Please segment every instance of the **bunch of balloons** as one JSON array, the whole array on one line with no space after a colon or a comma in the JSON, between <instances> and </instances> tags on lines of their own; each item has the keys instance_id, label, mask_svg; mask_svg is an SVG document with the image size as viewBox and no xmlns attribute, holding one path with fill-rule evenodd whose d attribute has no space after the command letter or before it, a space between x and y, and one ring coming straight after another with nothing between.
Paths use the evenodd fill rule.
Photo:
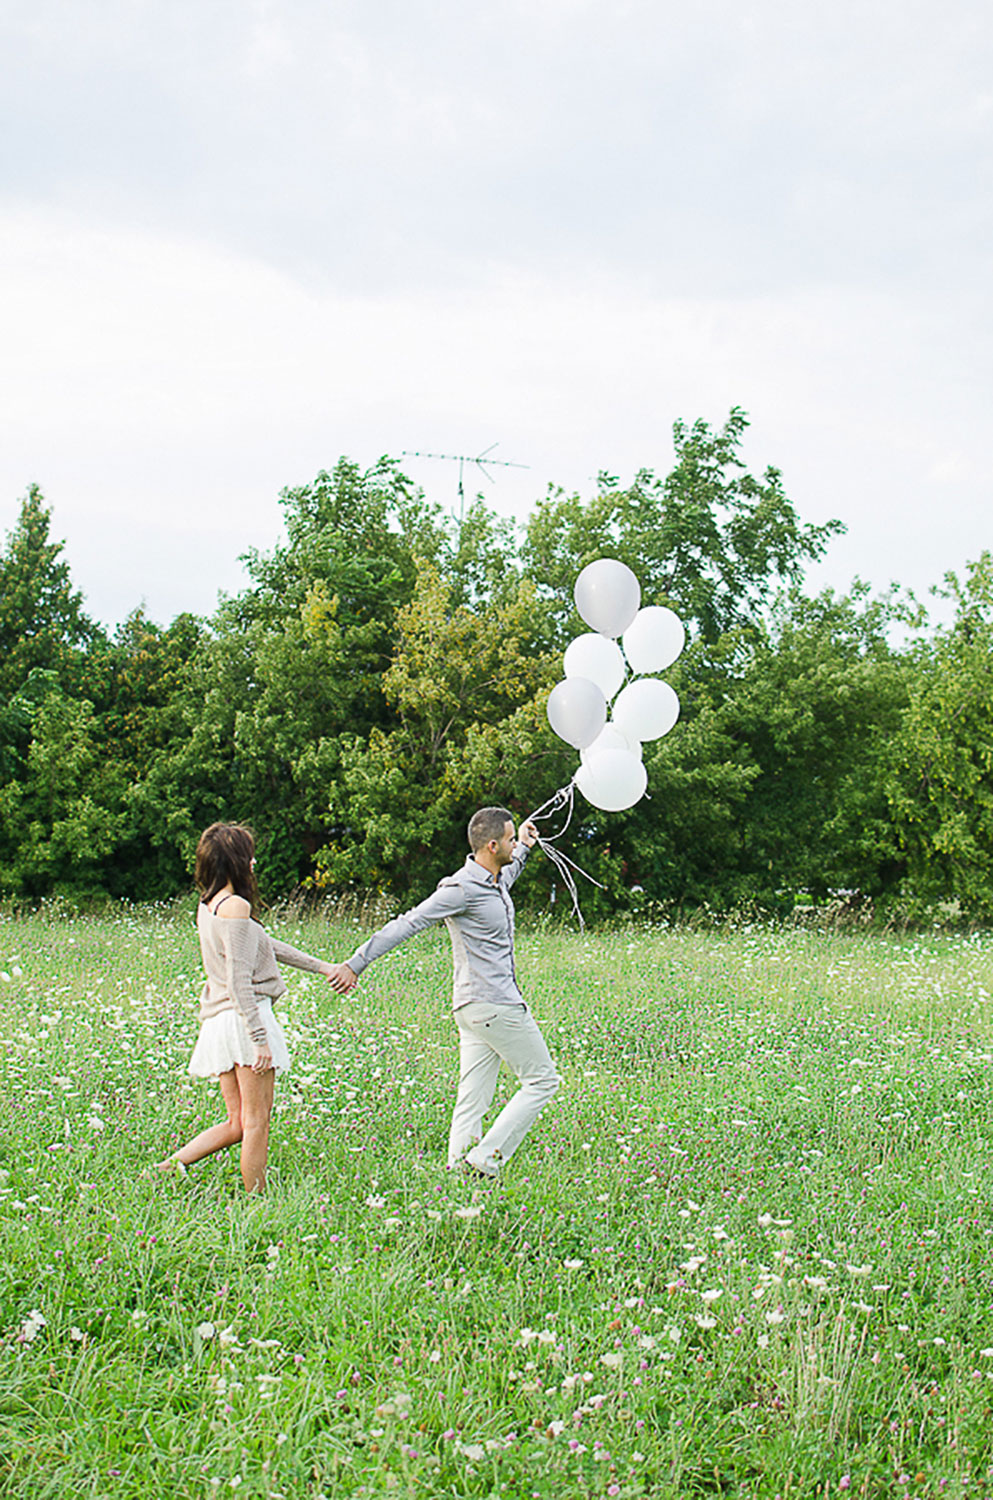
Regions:
<instances>
[{"instance_id":1,"label":"bunch of balloons","mask_svg":"<svg viewBox=\"0 0 993 1500\"><path fill-rule=\"evenodd\" d=\"M551 727L562 739L580 751L581 763L572 781L589 803L604 811L621 811L634 805L646 791L647 775L642 759L642 742L662 737L674 727L679 715L679 700L670 685L651 675L662 671L675 661L685 645L685 629L673 610L660 606L640 607L641 591L637 577L623 562L604 558L587 565L577 577L574 594L579 615L592 629L573 640L564 654L565 678L551 692L546 709Z\"/></svg>"}]
</instances>

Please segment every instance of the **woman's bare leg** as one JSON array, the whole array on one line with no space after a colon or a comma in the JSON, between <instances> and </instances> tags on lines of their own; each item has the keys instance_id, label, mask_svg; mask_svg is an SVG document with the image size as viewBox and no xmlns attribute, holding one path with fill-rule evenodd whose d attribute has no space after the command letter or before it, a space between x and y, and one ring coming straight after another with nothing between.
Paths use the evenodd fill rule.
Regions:
<instances>
[{"instance_id":1,"label":"woman's bare leg","mask_svg":"<svg viewBox=\"0 0 993 1500\"><path fill-rule=\"evenodd\" d=\"M241 1101L240 1117L242 1134L241 1165L242 1178L248 1192L260 1192L265 1190L270 1120L274 1093L275 1070L271 1068L257 1073L250 1067L238 1065L235 1070Z\"/></svg>"},{"instance_id":2,"label":"woman's bare leg","mask_svg":"<svg viewBox=\"0 0 993 1500\"><path fill-rule=\"evenodd\" d=\"M219 1076L221 1090L227 1112L226 1120L201 1132L169 1157L157 1164L160 1169L167 1171L174 1162L187 1166L240 1141L243 1133L241 1113L242 1099L235 1069L231 1069Z\"/></svg>"}]
</instances>

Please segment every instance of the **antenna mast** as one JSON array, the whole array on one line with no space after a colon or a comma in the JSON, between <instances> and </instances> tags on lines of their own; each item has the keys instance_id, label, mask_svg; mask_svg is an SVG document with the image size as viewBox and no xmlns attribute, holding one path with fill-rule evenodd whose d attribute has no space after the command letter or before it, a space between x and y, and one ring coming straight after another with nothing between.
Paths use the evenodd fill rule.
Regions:
<instances>
[{"instance_id":1,"label":"antenna mast","mask_svg":"<svg viewBox=\"0 0 993 1500\"><path fill-rule=\"evenodd\" d=\"M459 462L458 476L459 520L460 526L464 518L464 489L463 480L464 466L468 464L475 465L479 470L491 483L495 482L492 475L487 472L487 466L514 467L524 469L529 468L529 465L493 459L488 456L498 444L494 443L478 455L450 455L411 450L402 450L401 456L412 456L420 458Z\"/></svg>"}]
</instances>

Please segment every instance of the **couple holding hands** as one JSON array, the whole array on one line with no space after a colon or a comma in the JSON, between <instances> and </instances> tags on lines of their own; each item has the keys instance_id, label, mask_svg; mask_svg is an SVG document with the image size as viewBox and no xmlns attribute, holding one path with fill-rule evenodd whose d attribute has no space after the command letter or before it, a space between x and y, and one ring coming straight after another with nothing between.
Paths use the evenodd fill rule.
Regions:
<instances>
[{"instance_id":1,"label":"couple holding hands","mask_svg":"<svg viewBox=\"0 0 993 1500\"><path fill-rule=\"evenodd\" d=\"M285 1037L271 1007L285 989L278 964L325 975L336 993L348 994L369 964L429 925L445 921L451 938L454 969L453 1006L460 1047L459 1081L448 1143L448 1165L475 1177L492 1180L520 1144L537 1115L558 1089L559 1078L543 1038L517 984L514 963L514 910L510 892L538 836L534 822L524 822L516 834L511 813L503 807L481 807L467 825L470 853L461 869L442 880L428 899L379 928L345 963L331 964L271 938L256 918L254 838L250 830L236 823L214 823L200 836L194 877L200 893L197 923L206 979L200 1006L200 1033L188 1068L194 1076L218 1078L227 1114L224 1122L206 1129L157 1165L164 1171L180 1171L216 1151L241 1142L241 1176L249 1193L264 1190L275 1073L290 1066ZM484 1133L483 1120L492 1100L502 1060L521 1084Z\"/></svg>"}]
</instances>

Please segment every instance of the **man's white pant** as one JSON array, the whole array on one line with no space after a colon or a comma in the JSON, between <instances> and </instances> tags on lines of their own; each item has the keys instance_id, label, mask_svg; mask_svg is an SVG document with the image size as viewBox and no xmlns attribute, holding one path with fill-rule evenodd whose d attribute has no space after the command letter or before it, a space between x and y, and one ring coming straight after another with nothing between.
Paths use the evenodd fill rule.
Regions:
<instances>
[{"instance_id":1,"label":"man's white pant","mask_svg":"<svg viewBox=\"0 0 993 1500\"><path fill-rule=\"evenodd\" d=\"M512 1156L542 1108L556 1093L560 1081L541 1032L526 1006L472 1001L454 1011L460 1039L460 1076L449 1141L449 1166L454 1166L464 1156L471 1166L489 1175L497 1175L500 1165ZM501 1061L507 1062L522 1087L508 1101L484 1135L482 1120L493 1098Z\"/></svg>"}]
</instances>

